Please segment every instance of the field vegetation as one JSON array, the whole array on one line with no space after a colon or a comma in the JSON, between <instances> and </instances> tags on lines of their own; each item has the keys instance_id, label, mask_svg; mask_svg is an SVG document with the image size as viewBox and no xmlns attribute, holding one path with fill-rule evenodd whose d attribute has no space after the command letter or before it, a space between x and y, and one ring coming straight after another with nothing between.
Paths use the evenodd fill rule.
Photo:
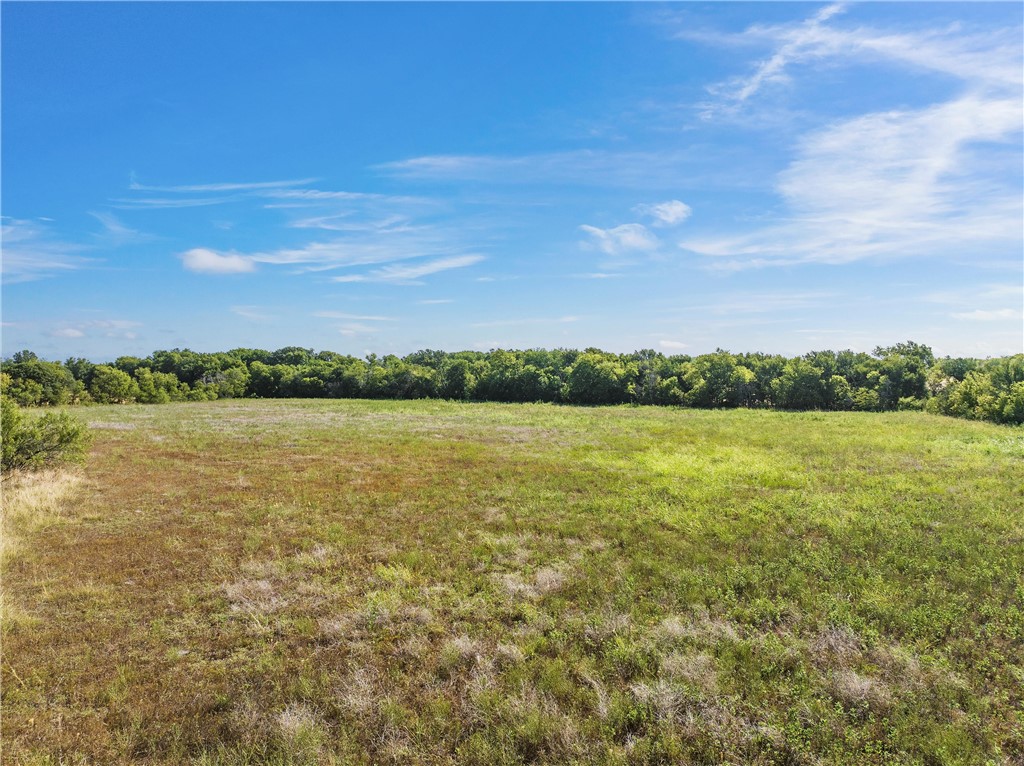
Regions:
<instances>
[{"instance_id":1,"label":"field vegetation","mask_svg":"<svg viewBox=\"0 0 1024 766\"><path fill-rule=\"evenodd\" d=\"M133 407L97 406L78 411L95 435L85 467L8 475L4 480L2 758L4 764L851 764L1019 764L1024 747L1024 439L1019 429L917 413L807 412L404 401L236 399Z\"/></svg>"}]
</instances>

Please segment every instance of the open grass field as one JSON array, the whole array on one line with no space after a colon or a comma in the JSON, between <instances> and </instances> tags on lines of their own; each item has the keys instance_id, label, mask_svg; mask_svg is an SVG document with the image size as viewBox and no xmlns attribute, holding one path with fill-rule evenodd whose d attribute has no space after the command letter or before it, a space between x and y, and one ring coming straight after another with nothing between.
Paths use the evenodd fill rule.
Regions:
<instances>
[{"instance_id":1,"label":"open grass field","mask_svg":"<svg viewBox=\"0 0 1024 766\"><path fill-rule=\"evenodd\" d=\"M2 759L4 764L644 764L1020 764L1024 746L1024 431L921 414L793 413L401 402L238 401L79 409L96 436L85 468L4 481Z\"/></svg>"}]
</instances>

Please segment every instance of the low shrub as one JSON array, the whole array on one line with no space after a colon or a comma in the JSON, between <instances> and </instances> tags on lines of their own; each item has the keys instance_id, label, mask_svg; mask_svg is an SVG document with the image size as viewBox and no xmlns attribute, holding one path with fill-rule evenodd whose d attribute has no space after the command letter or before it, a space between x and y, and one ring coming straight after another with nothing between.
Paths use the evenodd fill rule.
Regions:
<instances>
[{"instance_id":1,"label":"low shrub","mask_svg":"<svg viewBox=\"0 0 1024 766\"><path fill-rule=\"evenodd\" d=\"M26 418L16 403L9 398L5 397L0 400L0 443L2 447L0 459L0 469L5 472L21 468L34 469L61 463L81 460L84 456L90 437L85 424L67 413L50 413L34 418Z\"/></svg>"}]
</instances>

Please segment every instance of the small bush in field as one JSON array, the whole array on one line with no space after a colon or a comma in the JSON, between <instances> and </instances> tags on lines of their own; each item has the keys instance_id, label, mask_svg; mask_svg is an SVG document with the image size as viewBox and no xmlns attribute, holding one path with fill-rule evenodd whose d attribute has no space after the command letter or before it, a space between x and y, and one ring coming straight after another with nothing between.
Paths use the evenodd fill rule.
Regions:
<instances>
[{"instance_id":1,"label":"small bush in field","mask_svg":"<svg viewBox=\"0 0 1024 766\"><path fill-rule=\"evenodd\" d=\"M17 404L8 398L3 398L0 402L0 441L2 445L2 456L0 466L4 472L19 468L39 468L59 463L79 460L83 457L89 441L89 436L85 424L66 413L49 413L34 419L26 419Z\"/></svg>"}]
</instances>

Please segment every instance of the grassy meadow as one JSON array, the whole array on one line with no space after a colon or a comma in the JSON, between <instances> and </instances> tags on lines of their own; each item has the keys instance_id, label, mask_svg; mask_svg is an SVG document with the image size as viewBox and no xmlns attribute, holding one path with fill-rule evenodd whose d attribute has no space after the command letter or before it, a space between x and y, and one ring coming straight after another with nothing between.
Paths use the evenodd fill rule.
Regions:
<instances>
[{"instance_id":1,"label":"grassy meadow","mask_svg":"<svg viewBox=\"0 0 1024 766\"><path fill-rule=\"evenodd\" d=\"M3 764L918 764L1021 764L1024 743L1024 430L915 413L802 413L339 400L228 400L204 403L78 409L95 435L85 467L4 479L2 757Z\"/></svg>"}]
</instances>

